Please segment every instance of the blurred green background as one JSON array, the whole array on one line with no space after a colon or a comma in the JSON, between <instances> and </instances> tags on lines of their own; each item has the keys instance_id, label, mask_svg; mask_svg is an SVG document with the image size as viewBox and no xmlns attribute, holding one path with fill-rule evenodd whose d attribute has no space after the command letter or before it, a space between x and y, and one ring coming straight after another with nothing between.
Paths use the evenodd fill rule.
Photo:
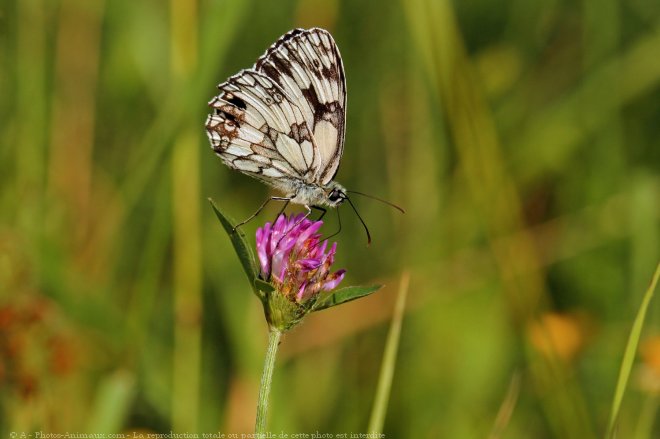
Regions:
<instances>
[{"instance_id":1,"label":"blurred green background","mask_svg":"<svg viewBox=\"0 0 660 439\"><path fill-rule=\"evenodd\" d=\"M349 270L344 285L383 282L387 286L372 297L313 315L284 337L275 373L270 425L274 432L363 432L367 429L393 306L402 274L410 272L410 286L384 431L389 438L587 438L603 436L628 332L660 256L660 3L654 0L372 1L69 0L1 0L0 15L0 435L11 431L78 432L251 432L267 331L259 301L252 295L237 258L206 200L210 196L235 219L245 219L269 194L267 187L222 165L209 147L203 124L217 83L255 61L278 37L294 27L322 26L333 33L344 59L349 94L345 154L336 179L347 187L391 200L407 209L405 216L368 198L355 201L375 240L369 248L358 218L343 208L337 265ZM660 437L660 422L656 422L660 384L660 308L655 301L650 312L620 417L619 437ZM277 205L243 228L251 243L256 227L275 216ZM328 213L326 233L336 230L336 215Z\"/></svg>"}]
</instances>

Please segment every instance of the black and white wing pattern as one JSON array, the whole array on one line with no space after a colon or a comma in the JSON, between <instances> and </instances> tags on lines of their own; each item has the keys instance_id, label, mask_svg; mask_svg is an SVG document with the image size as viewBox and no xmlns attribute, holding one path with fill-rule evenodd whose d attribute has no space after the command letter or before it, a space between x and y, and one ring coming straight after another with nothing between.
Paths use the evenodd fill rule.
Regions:
<instances>
[{"instance_id":1,"label":"black and white wing pattern","mask_svg":"<svg viewBox=\"0 0 660 439\"><path fill-rule=\"evenodd\" d=\"M345 77L342 60L338 49L330 33L322 29L314 28L309 30L295 29L280 38L256 63L255 69L271 77L284 91L293 96L311 130L317 148L320 154L320 166L314 182L324 185L334 178L343 152L346 105L346 90Z\"/></svg>"},{"instance_id":2,"label":"black and white wing pattern","mask_svg":"<svg viewBox=\"0 0 660 439\"><path fill-rule=\"evenodd\" d=\"M323 186L332 180L337 170L343 149L346 100L345 78L341 59L335 43L327 31L315 28L308 30L296 29L281 37L257 62L253 69L243 70L218 86L221 91L209 104L215 111L207 118L206 127L212 147L227 165L285 191L289 191L296 181Z\"/></svg>"},{"instance_id":3,"label":"black and white wing pattern","mask_svg":"<svg viewBox=\"0 0 660 439\"><path fill-rule=\"evenodd\" d=\"M215 110L207 119L206 128L212 147L228 166L278 187L278 181L289 178L306 181L312 179L316 170L314 164L319 162L310 134L303 116L295 103L268 76L253 70L243 70L219 86L221 93L209 103Z\"/></svg>"}]
</instances>

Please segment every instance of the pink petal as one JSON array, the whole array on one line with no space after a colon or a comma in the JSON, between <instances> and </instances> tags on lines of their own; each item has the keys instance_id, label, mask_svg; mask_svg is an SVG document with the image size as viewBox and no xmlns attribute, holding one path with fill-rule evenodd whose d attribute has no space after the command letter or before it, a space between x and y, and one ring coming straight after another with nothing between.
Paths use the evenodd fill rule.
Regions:
<instances>
[{"instance_id":1,"label":"pink petal","mask_svg":"<svg viewBox=\"0 0 660 439\"><path fill-rule=\"evenodd\" d=\"M310 271L316 269L321 265L321 261L319 259L309 258L307 259L299 259L296 263L299 267L306 271Z\"/></svg>"},{"instance_id":2,"label":"pink petal","mask_svg":"<svg viewBox=\"0 0 660 439\"><path fill-rule=\"evenodd\" d=\"M270 256L268 250L270 237L271 225L268 221L263 228L257 229L256 234L256 244L258 256L260 262L261 268L261 274L264 279L268 277L270 270Z\"/></svg>"},{"instance_id":3,"label":"pink petal","mask_svg":"<svg viewBox=\"0 0 660 439\"><path fill-rule=\"evenodd\" d=\"M326 291L329 291L337 287L343 279L345 275L346 271L345 269L341 269L336 272L327 278L325 283L323 284L322 289Z\"/></svg>"},{"instance_id":4,"label":"pink petal","mask_svg":"<svg viewBox=\"0 0 660 439\"><path fill-rule=\"evenodd\" d=\"M279 251L273 255L271 260L272 268L272 273L278 275L280 279L284 279L287 269L288 271L289 253L291 252Z\"/></svg>"},{"instance_id":5,"label":"pink petal","mask_svg":"<svg viewBox=\"0 0 660 439\"><path fill-rule=\"evenodd\" d=\"M296 244L296 248L299 249L303 247L304 242L314 234L314 233L324 224L320 221L313 223L302 232L298 237Z\"/></svg>"},{"instance_id":6,"label":"pink petal","mask_svg":"<svg viewBox=\"0 0 660 439\"><path fill-rule=\"evenodd\" d=\"M299 303L303 298L307 284L306 282L303 282L300 287L296 295L296 298Z\"/></svg>"}]
</instances>

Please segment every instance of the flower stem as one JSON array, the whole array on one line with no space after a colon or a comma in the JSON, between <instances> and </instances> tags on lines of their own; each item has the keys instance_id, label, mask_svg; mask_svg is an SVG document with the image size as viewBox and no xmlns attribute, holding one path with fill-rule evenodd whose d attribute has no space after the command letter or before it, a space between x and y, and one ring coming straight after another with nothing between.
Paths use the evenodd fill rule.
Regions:
<instances>
[{"instance_id":1,"label":"flower stem","mask_svg":"<svg viewBox=\"0 0 660 439\"><path fill-rule=\"evenodd\" d=\"M269 332L268 347L265 359L261 380L257 406L257 410L255 428L255 432L257 435L266 433L266 423L269 400L270 391L276 355L280 339L282 334L279 330L271 328Z\"/></svg>"}]
</instances>

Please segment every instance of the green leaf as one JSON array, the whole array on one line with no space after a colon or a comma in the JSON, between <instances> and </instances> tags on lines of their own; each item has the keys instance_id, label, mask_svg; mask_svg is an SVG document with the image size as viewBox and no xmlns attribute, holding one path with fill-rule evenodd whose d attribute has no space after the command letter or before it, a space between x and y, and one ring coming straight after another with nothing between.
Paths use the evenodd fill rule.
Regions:
<instances>
[{"instance_id":1,"label":"green leaf","mask_svg":"<svg viewBox=\"0 0 660 439\"><path fill-rule=\"evenodd\" d=\"M237 255L255 293L261 298L262 295L255 285L255 279L257 279L258 272L254 254L251 249L247 244L244 237L239 231L235 231L231 220L217 208L212 199L208 199L218 219L229 236Z\"/></svg>"},{"instance_id":2,"label":"green leaf","mask_svg":"<svg viewBox=\"0 0 660 439\"><path fill-rule=\"evenodd\" d=\"M369 287L355 286L350 286L324 294L322 294L312 307L310 311L318 311L366 296L376 291L382 287L382 285L374 285Z\"/></svg>"},{"instance_id":3,"label":"green leaf","mask_svg":"<svg viewBox=\"0 0 660 439\"><path fill-rule=\"evenodd\" d=\"M632 369L644 322L650 302L652 298L660 276L660 264L658 264L651 283L642 300L642 303L635 319L629 336L620 370L612 406L608 428L608 432L606 437L611 438L615 437L615 432L618 416L625 391Z\"/></svg>"},{"instance_id":4,"label":"green leaf","mask_svg":"<svg viewBox=\"0 0 660 439\"><path fill-rule=\"evenodd\" d=\"M274 287L269 283L260 279L261 278L255 278L254 281L254 287L262 293L267 294L273 291Z\"/></svg>"}]
</instances>

